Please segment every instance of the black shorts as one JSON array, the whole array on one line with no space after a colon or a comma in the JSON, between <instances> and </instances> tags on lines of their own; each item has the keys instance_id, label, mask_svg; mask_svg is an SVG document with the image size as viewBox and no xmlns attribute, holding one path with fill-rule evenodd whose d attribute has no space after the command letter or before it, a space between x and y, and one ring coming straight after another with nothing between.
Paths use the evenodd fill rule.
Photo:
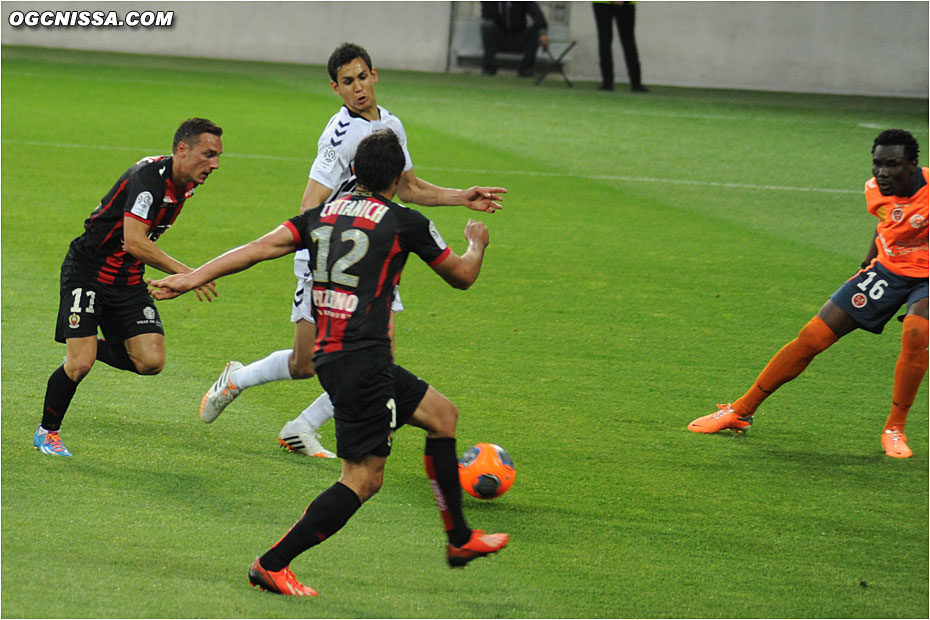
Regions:
<instances>
[{"instance_id":1,"label":"black shorts","mask_svg":"<svg viewBox=\"0 0 930 620\"><path fill-rule=\"evenodd\" d=\"M406 423L416 410L426 393L428 384L400 366L394 364L389 347L373 347L346 353L317 366L317 376L333 402L335 413L334 417L338 457L356 462L368 455L387 457L391 451L394 431Z\"/></svg>"},{"instance_id":2,"label":"black shorts","mask_svg":"<svg viewBox=\"0 0 930 620\"><path fill-rule=\"evenodd\" d=\"M119 342L144 333L164 334L161 320L153 300L144 284L128 287L114 287L101 284L90 277L82 276L79 270L74 269L66 262L62 269L60 288L60 302L54 340L64 343L69 338L77 338L97 335L98 327L109 342Z\"/></svg>"},{"instance_id":3,"label":"black shorts","mask_svg":"<svg viewBox=\"0 0 930 620\"><path fill-rule=\"evenodd\" d=\"M895 275L876 260L869 268L862 270L840 287L831 297L831 301L841 308L855 320L862 329L878 334L882 332L885 325L903 305L909 306L921 299L928 297L928 279Z\"/></svg>"}]
</instances>

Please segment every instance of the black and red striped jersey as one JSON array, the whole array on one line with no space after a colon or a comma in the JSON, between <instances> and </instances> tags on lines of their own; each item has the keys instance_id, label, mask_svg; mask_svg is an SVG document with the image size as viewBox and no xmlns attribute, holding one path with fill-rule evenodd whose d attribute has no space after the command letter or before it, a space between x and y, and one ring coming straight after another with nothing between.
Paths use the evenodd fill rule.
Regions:
<instances>
[{"instance_id":1,"label":"black and red striped jersey","mask_svg":"<svg viewBox=\"0 0 930 620\"><path fill-rule=\"evenodd\" d=\"M283 224L293 233L296 249L309 249L313 283L312 295L314 316L317 322L317 334L314 351L314 364L319 365L339 353L379 345L390 346L388 331L391 303L408 255L414 253L431 266L439 264L449 256L451 251L431 221L419 212L393 202L376 193L356 193L344 196L292 218Z\"/></svg>"},{"instance_id":2,"label":"black and red striped jersey","mask_svg":"<svg viewBox=\"0 0 930 620\"><path fill-rule=\"evenodd\" d=\"M84 223L85 232L71 243L69 255L82 270L88 270L99 283L114 286L131 286L143 283L144 264L124 249L123 227L124 215L149 224L148 237L154 242L174 223L186 200L191 197L197 184L192 182L180 188L171 179L173 156L153 156L142 159L125 171Z\"/></svg>"}]
</instances>

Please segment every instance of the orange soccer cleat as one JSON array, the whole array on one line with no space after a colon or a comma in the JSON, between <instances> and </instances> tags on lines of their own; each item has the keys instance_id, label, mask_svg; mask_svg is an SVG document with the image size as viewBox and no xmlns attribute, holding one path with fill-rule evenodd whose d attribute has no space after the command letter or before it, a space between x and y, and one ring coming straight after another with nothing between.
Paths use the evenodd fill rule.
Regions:
<instances>
[{"instance_id":1,"label":"orange soccer cleat","mask_svg":"<svg viewBox=\"0 0 930 620\"><path fill-rule=\"evenodd\" d=\"M887 456L895 458L908 458L912 456L912 451L906 444L907 439L902 430L893 430L889 429L884 431L881 440L882 446Z\"/></svg>"},{"instance_id":2,"label":"orange soccer cleat","mask_svg":"<svg viewBox=\"0 0 930 620\"><path fill-rule=\"evenodd\" d=\"M314 597L319 594L311 588L300 583L290 569L286 567L280 571L269 571L262 567L258 557L249 570L249 582L254 587L258 587L265 591L280 594L294 596L309 596Z\"/></svg>"},{"instance_id":3,"label":"orange soccer cleat","mask_svg":"<svg viewBox=\"0 0 930 620\"><path fill-rule=\"evenodd\" d=\"M718 410L714 413L697 418L688 425L688 430L699 433L716 433L725 429L732 429L738 431L745 431L751 426L753 419L753 415L743 416L739 416L732 408L732 404L717 404Z\"/></svg>"},{"instance_id":4,"label":"orange soccer cleat","mask_svg":"<svg viewBox=\"0 0 930 620\"><path fill-rule=\"evenodd\" d=\"M486 534L483 530L473 530L470 538L462 547L457 547L451 544L447 544L447 559L450 567L462 567L474 559L494 553L504 548L509 541L509 535L505 533Z\"/></svg>"}]
</instances>

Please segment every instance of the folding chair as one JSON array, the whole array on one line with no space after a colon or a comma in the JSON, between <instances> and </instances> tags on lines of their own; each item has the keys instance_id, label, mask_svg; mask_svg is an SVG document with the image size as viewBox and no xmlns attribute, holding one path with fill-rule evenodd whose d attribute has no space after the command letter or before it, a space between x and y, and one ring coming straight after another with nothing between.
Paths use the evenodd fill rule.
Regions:
<instances>
[{"instance_id":1,"label":"folding chair","mask_svg":"<svg viewBox=\"0 0 930 620\"><path fill-rule=\"evenodd\" d=\"M564 80L569 87L573 86L571 82L564 71L563 64L563 60L575 45L577 41L571 41L567 47L562 52L556 59L547 45L543 50L548 55L550 63L542 69L540 74L537 78L535 84L539 85L551 71L556 70L562 75Z\"/></svg>"}]
</instances>

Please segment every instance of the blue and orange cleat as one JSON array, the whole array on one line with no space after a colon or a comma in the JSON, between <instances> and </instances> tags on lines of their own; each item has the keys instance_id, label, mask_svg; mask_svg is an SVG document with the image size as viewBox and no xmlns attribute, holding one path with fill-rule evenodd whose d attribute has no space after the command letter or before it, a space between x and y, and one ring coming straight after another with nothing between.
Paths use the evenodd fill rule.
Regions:
<instances>
[{"instance_id":1,"label":"blue and orange cleat","mask_svg":"<svg viewBox=\"0 0 930 620\"><path fill-rule=\"evenodd\" d=\"M718 410L711 414L700 417L692 421L687 427L689 431L700 433L716 433L725 429L732 429L738 432L745 432L752 424L753 418L752 414L745 416L739 416L733 409L731 403L717 404Z\"/></svg>"},{"instance_id":2,"label":"blue and orange cleat","mask_svg":"<svg viewBox=\"0 0 930 620\"><path fill-rule=\"evenodd\" d=\"M42 453L60 456L72 457L72 453L63 445L58 431L46 431L40 427L36 432L33 439L34 447Z\"/></svg>"},{"instance_id":3,"label":"blue and orange cleat","mask_svg":"<svg viewBox=\"0 0 930 620\"><path fill-rule=\"evenodd\" d=\"M257 558L249 569L249 578L250 584L265 591L290 596L306 596L314 597L319 594L313 589L300 583L288 566L279 571L270 571L261 566L259 557Z\"/></svg>"},{"instance_id":4,"label":"blue and orange cleat","mask_svg":"<svg viewBox=\"0 0 930 620\"><path fill-rule=\"evenodd\" d=\"M472 560L494 553L504 548L509 543L509 535L505 533L486 534L483 530L473 530L470 538L462 547L457 547L451 544L447 544L447 560L450 566L454 568L464 566Z\"/></svg>"}]
</instances>

